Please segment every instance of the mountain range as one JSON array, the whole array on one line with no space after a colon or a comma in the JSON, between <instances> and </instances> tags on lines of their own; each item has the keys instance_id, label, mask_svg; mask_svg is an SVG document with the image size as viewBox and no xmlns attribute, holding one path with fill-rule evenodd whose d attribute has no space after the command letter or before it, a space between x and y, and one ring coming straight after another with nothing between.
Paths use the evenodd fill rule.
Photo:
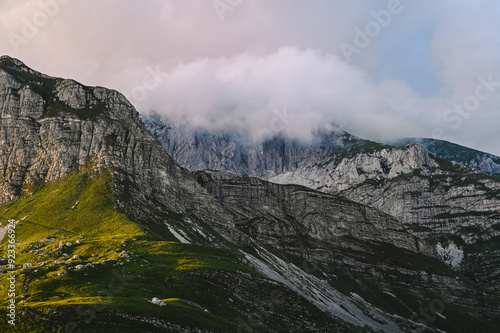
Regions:
<instances>
[{"instance_id":1,"label":"mountain range","mask_svg":"<svg viewBox=\"0 0 500 333\"><path fill-rule=\"evenodd\" d=\"M500 179L457 162L445 160L416 144L399 147L363 140L334 127L317 134L317 141L305 144L277 136L260 144L234 133L210 133L169 123L157 117L142 117L121 93L100 87L87 87L73 80L51 77L32 70L16 58L0 57L0 220L4 234L10 220L15 221L16 326L0 321L2 332L452 332L496 332L500 321L498 281L500 277ZM9 265L6 236L1 243L0 300L7 305ZM1 314L5 317L8 309L2 306Z\"/></svg>"},{"instance_id":2,"label":"mountain range","mask_svg":"<svg viewBox=\"0 0 500 333\"><path fill-rule=\"evenodd\" d=\"M335 127L326 132L318 132L316 141L306 144L278 137L257 144L234 133L213 133L172 125L155 114L143 118L147 127L159 140L170 155L183 166L192 171L217 170L255 177L282 184L298 184L327 193L341 195L359 203L374 207L399 219L412 234L424 238L437 248L444 247L446 254L456 247L462 256L460 262L455 261L454 267L473 280L493 288L498 288L500 275L499 231L500 227L500 178L465 165L476 165L474 160L492 161L484 164L489 171L498 157L443 141L426 139L405 139L411 143L404 146L383 144L361 139ZM412 141L426 142L425 147L431 147L434 154ZM478 249L487 248L490 255L486 256Z\"/></svg>"}]
</instances>

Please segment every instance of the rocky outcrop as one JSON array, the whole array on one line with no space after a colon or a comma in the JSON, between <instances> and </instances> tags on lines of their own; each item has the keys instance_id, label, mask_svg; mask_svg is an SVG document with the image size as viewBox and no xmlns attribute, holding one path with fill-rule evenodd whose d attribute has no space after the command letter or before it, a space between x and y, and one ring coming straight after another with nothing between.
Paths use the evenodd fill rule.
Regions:
<instances>
[{"instance_id":1,"label":"rocky outcrop","mask_svg":"<svg viewBox=\"0 0 500 333\"><path fill-rule=\"evenodd\" d=\"M396 146L404 146L415 143L426 149L437 157L450 161L454 161L478 170L492 176L500 177L500 157L495 155L483 152L446 141L442 140L426 138L405 138L389 143Z\"/></svg>"},{"instance_id":2,"label":"rocky outcrop","mask_svg":"<svg viewBox=\"0 0 500 333\"><path fill-rule=\"evenodd\" d=\"M324 281L336 281L335 272L343 270L356 273L370 281L377 281L388 288L405 289L411 284L413 293L424 294L430 291L454 299L454 303L466 307L475 302L476 297L484 298L482 294L469 287L465 283L447 275L443 269L444 265L430 257L435 255L435 250L424 242L406 231L402 223L393 217L371 207L361 205L345 198L328 194L297 185L279 185L262 180L229 173L207 171L195 173L197 179L221 204L227 213L231 215L237 228L253 240L254 255L246 254L247 259L264 273L270 276L283 276L283 282L296 290L314 303L319 289L325 299L319 306L325 306L325 310L353 324L358 323L354 319L332 310L331 302L339 302L346 307L352 307L351 302L338 294L333 287ZM325 279L318 279L302 271L296 266L279 258L293 256L314 263L316 273L321 272ZM437 269L432 273L408 263L421 260L422 257ZM494 316L499 315L491 309L492 300L485 299L487 306L476 314L489 313ZM367 320L373 328L391 331L390 325L380 326ZM392 322L391 318L381 315L385 321ZM406 265L401 262L402 256L406 258ZM433 285L427 284L432 279Z\"/></svg>"},{"instance_id":3,"label":"rocky outcrop","mask_svg":"<svg viewBox=\"0 0 500 333\"><path fill-rule=\"evenodd\" d=\"M304 187L293 185L280 185L254 178L243 177L235 174L216 172L200 172L195 174L198 180L221 204L232 216L237 228L263 243L278 249L294 249L298 253L315 243L349 244L349 239L377 244L389 244L419 254L423 245L417 238L409 234L398 220L373 208L355 203L342 197L327 194ZM431 251L424 249L424 254L433 255Z\"/></svg>"},{"instance_id":4,"label":"rocky outcrop","mask_svg":"<svg viewBox=\"0 0 500 333\"><path fill-rule=\"evenodd\" d=\"M299 183L329 193L340 194L357 202L377 208L386 213L396 217L405 225L412 234L428 239L432 244L457 242L464 253L464 261L454 267L478 282L491 288L497 288L500 277L500 249L498 241L500 237L500 180L464 166L458 163L437 159L420 146L413 144L405 147L384 149L369 153L360 153L355 156L343 158L340 163L332 162L299 169L272 177L269 180L279 183ZM480 253L479 248L489 248L487 254Z\"/></svg>"},{"instance_id":5,"label":"rocky outcrop","mask_svg":"<svg viewBox=\"0 0 500 333\"><path fill-rule=\"evenodd\" d=\"M307 144L278 137L274 138L263 143L255 142L237 133L210 133L201 129L194 129L184 126L177 126L164 123L158 115L152 115L148 117L142 117L147 127L160 141L168 153L181 165L192 171L211 170L219 170L232 172L253 177L269 178L280 174L314 165L317 161L327 161L349 151L364 145L368 146L372 145L384 147L378 144L357 138L337 128L329 132L319 131L317 141Z\"/></svg>"}]
</instances>

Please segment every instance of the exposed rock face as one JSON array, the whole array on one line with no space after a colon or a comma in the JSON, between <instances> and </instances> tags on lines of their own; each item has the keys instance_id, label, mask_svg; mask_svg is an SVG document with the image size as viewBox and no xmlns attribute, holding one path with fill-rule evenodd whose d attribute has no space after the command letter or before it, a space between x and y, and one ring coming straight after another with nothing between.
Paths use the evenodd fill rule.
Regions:
<instances>
[{"instance_id":1,"label":"exposed rock face","mask_svg":"<svg viewBox=\"0 0 500 333\"><path fill-rule=\"evenodd\" d=\"M427 138L405 138L390 143L396 146L403 146L414 143L418 144L423 147L436 156L445 160L458 162L462 164L479 170L490 175L500 177L500 157L458 145L447 141Z\"/></svg>"},{"instance_id":2,"label":"exposed rock face","mask_svg":"<svg viewBox=\"0 0 500 333\"><path fill-rule=\"evenodd\" d=\"M226 237L236 237L231 231L233 222L220 209L215 200L199 187L189 172L178 165L162 148L138 118L138 113L121 93L98 87L85 87L74 81L48 77L30 69L17 60L3 57L0 70L0 180L0 203L18 199L23 191L28 191L38 183L51 181L60 178L90 162L95 169L110 168L114 171L114 190L118 207L141 221L161 222L168 214L193 214L200 219L213 222ZM164 212L163 217L158 215L158 211Z\"/></svg>"},{"instance_id":3,"label":"exposed rock face","mask_svg":"<svg viewBox=\"0 0 500 333\"><path fill-rule=\"evenodd\" d=\"M158 116L151 116L143 118L147 128L158 138L166 150L178 163L192 171L211 170L222 170L249 176L268 178L286 172L310 166L320 160L326 160L334 158L341 153L345 153L351 149L367 143L382 147L383 146L354 137L339 129L335 129L328 133L318 133L320 141L309 144L304 144L279 138L275 138L262 144L254 142L237 134L219 133L212 134L201 130L195 130L182 126L166 126Z\"/></svg>"},{"instance_id":4,"label":"exposed rock face","mask_svg":"<svg viewBox=\"0 0 500 333\"><path fill-rule=\"evenodd\" d=\"M277 250L288 255L303 257L306 253L308 259L316 263L317 269L327 276L326 280L334 280L334 269L344 269L358 274L370 280L384 281L387 287L404 289L411 284L413 292L424 294L431 290L436 294L440 294L454 299L454 303L467 307L475 301L476 297L484 297L461 282L447 276L424 272L410 265L403 268L401 262L395 264L403 255L410 262L422 254L433 255L435 251L417 238L408 234L401 223L394 218L368 206L361 206L353 201L294 185L280 185L257 179L227 173L206 171L194 173L199 181L221 204L232 217L238 229L258 242L255 246L259 259L247 254L247 258L263 271L285 276L284 280L306 297L322 286L326 299L336 299L336 302L345 302L346 307L352 306L346 300L335 295L334 289L320 280L308 287L316 277L301 273L296 267L285 262L266 250L266 247L275 254ZM491 300L484 299L489 304L476 314L489 313L497 315L496 311L491 311ZM373 325L376 328L391 331L390 327ZM385 254L373 260L372 253ZM332 312L346 320L354 323L340 314ZM432 286L427 284L429 280L434 281ZM381 317L390 322L391 318Z\"/></svg>"},{"instance_id":5,"label":"exposed rock face","mask_svg":"<svg viewBox=\"0 0 500 333\"><path fill-rule=\"evenodd\" d=\"M146 118L146 125L159 139L167 151L182 165L193 171L208 169L227 171L257 177L281 184L298 184L330 193L340 194L360 203L375 207L401 220L413 234L430 239L434 245L441 241L445 247L452 239L464 252L464 260L456 268L477 282L492 288L499 288L500 274L500 178L492 177L457 163L439 159L417 144L397 148L360 139L339 130L319 134L317 142L306 145L277 138L260 144L246 140L235 134L217 133L213 134L165 124L157 117ZM438 151L446 158L456 158L464 155L463 150L470 152L467 148L451 144L458 153L444 156L443 150ZM481 254L481 248L487 248L489 252Z\"/></svg>"},{"instance_id":6,"label":"exposed rock face","mask_svg":"<svg viewBox=\"0 0 500 333\"><path fill-rule=\"evenodd\" d=\"M305 187L293 185L280 185L253 178L242 177L236 174L205 172L201 172L196 174L199 183L203 185L226 209L232 216L237 228L265 244L271 245L275 248L305 250L309 245L300 244L306 240L311 243L350 243L346 239L354 239L367 242L380 243L385 243L414 252L419 253L421 245L416 237L410 235L399 221L394 218L368 206L363 206L349 200L309 189ZM433 255L431 251L425 250L426 254Z\"/></svg>"},{"instance_id":7,"label":"exposed rock face","mask_svg":"<svg viewBox=\"0 0 500 333\"><path fill-rule=\"evenodd\" d=\"M415 226L415 231L424 236L428 236L433 233L459 233L464 227L477 226L485 230L500 222L496 217L500 211L500 180L483 174L455 163L436 159L417 144L399 148L385 149L371 153L360 153L351 158L345 158L339 163L332 162L321 167L318 166L281 174L271 178L271 180L280 183L298 182L329 193L339 193L358 202L376 207L391 215L398 217L403 223ZM464 242L471 244L479 240L486 240L498 235L495 231L487 235L473 233L464 236ZM478 217L489 214L488 224ZM327 173L325 169L332 170Z\"/></svg>"},{"instance_id":8,"label":"exposed rock face","mask_svg":"<svg viewBox=\"0 0 500 333\"><path fill-rule=\"evenodd\" d=\"M332 161L321 166L317 164L313 165L290 172L281 174L270 178L273 181L281 183L290 183L294 181L306 184L314 188L319 188L327 192L334 193L356 186L365 182L378 181L383 181L389 179L393 179L402 175L411 173L415 170L424 170L429 174L431 168L439 166L430 156L427 151L417 145L413 145L400 149L393 148L380 150L370 153L361 152L352 157L344 157L339 163Z\"/></svg>"},{"instance_id":9,"label":"exposed rock face","mask_svg":"<svg viewBox=\"0 0 500 333\"><path fill-rule=\"evenodd\" d=\"M377 208L400 219L412 233L428 239L434 244L441 241L445 244L455 241L464 255L464 261L453 267L476 281L490 288L498 289L500 277L500 180L483 174L455 163L440 161L437 166L427 165L393 178L373 178L336 192L357 201ZM347 162L354 164L355 160ZM324 190L331 191L331 187Z\"/></svg>"},{"instance_id":10,"label":"exposed rock face","mask_svg":"<svg viewBox=\"0 0 500 333\"><path fill-rule=\"evenodd\" d=\"M290 183L300 179L302 184L330 193L337 193L363 204L375 207L401 220L413 234L429 239L434 244L439 241L447 244L454 239L464 252L464 261L454 267L478 282L490 288L498 288L500 275L500 180L453 162L448 162L434 158L424 149L415 144L401 148L385 149L371 153L361 153L352 158L345 158L336 166L332 164L324 167L334 171L327 173L318 167L281 174L270 179L279 183ZM488 248L487 253L482 253L481 248Z\"/></svg>"}]
</instances>

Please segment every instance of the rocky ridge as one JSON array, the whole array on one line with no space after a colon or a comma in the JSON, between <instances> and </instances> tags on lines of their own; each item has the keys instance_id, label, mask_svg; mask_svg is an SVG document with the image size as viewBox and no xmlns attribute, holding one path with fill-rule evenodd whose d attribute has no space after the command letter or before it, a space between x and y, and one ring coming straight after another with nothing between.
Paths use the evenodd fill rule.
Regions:
<instances>
[{"instance_id":1,"label":"rocky ridge","mask_svg":"<svg viewBox=\"0 0 500 333\"><path fill-rule=\"evenodd\" d=\"M413 143L421 146L436 156L449 161L454 161L478 170L492 176L500 177L500 157L492 154L486 153L473 149L461 146L447 141L427 138L405 138L389 143L395 146L405 146Z\"/></svg>"}]
</instances>

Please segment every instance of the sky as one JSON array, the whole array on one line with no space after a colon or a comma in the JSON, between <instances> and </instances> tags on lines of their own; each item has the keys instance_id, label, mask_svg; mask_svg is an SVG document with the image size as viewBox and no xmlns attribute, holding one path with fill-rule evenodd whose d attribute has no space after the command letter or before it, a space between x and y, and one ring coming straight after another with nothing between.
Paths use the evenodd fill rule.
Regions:
<instances>
[{"instance_id":1,"label":"sky","mask_svg":"<svg viewBox=\"0 0 500 333\"><path fill-rule=\"evenodd\" d=\"M144 114L154 111L172 121L216 131L235 130L260 140L277 134L306 141L313 139L315 131L334 124L355 135L377 141L388 141L401 137L431 137L450 141L500 155L500 2L495 0L358 0L354 1L338 0L162 0L1 0L0 5L0 53L17 58L32 68L50 75L74 79L86 85L103 86L119 90Z\"/></svg>"}]
</instances>

